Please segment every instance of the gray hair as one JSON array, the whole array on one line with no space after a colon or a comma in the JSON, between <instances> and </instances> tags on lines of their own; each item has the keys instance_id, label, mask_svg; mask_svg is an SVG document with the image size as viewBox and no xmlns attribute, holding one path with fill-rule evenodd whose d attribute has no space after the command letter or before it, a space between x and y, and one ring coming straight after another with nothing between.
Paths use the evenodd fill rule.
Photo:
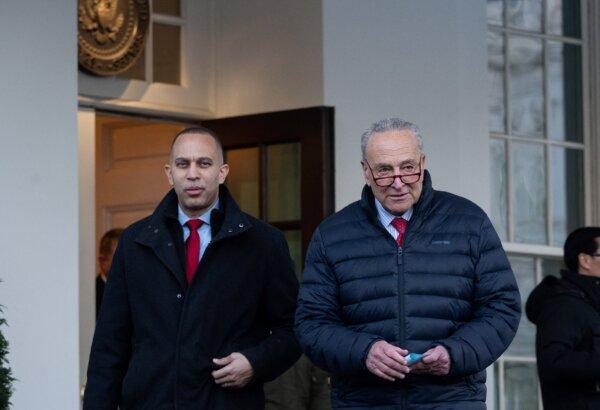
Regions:
<instances>
[{"instance_id":1,"label":"gray hair","mask_svg":"<svg viewBox=\"0 0 600 410\"><path fill-rule=\"evenodd\" d=\"M387 118L374 123L361 135L361 150L363 159L366 159L366 148L371 136L375 133L379 133L394 130L400 131L404 130L408 130L412 132L418 141L420 151L424 154L423 145L423 140L420 128L416 125L412 123L399 118Z\"/></svg>"}]
</instances>

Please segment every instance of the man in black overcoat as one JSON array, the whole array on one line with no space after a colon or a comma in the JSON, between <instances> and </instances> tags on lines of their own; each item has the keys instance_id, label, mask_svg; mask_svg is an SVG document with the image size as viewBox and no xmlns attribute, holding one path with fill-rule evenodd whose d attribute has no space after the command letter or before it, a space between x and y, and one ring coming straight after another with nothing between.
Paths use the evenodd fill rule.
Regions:
<instances>
[{"instance_id":1,"label":"man in black overcoat","mask_svg":"<svg viewBox=\"0 0 600 410\"><path fill-rule=\"evenodd\" d=\"M567 269L561 272L561 277L547 276L534 290L529 297L526 306L527 317L537 326L536 341L536 351L543 403L546 410L600 409L600 227L585 227L573 231L568 237L564 246L564 259Z\"/></svg>"},{"instance_id":2,"label":"man in black overcoat","mask_svg":"<svg viewBox=\"0 0 600 410\"><path fill-rule=\"evenodd\" d=\"M224 162L221 144L214 133L202 127L183 130L175 137L165 171L172 188L152 215L128 227L122 234L112 265L92 345L83 409L264 409L263 383L278 377L298 359L300 352L293 331L293 320L298 286L286 242L281 232L241 211L223 184L230 168Z\"/></svg>"}]
</instances>

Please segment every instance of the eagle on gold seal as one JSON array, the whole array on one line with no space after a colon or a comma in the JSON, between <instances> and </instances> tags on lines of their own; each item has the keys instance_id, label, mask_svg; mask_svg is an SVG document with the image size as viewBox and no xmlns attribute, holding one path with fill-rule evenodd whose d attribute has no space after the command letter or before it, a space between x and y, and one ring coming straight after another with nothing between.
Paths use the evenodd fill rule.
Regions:
<instances>
[{"instance_id":1,"label":"eagle on gold seal","mask_svg":"<svg viewBox=\"0 0 600 410\"><path fill-rule=\"evenodd\" d=\"M84 5L80 5L78 15L79 21L85 28L89 32L93 35L98 44L105 44L109 39L114 42L116 41L116 36L118 32L122 27L124 22L124 14L117 12L118 0L86 0Z\"/></svg>"},{"instance_id":2,"label":"eagle on gold seal","mask_svg":"<svg viewBox=\"0 0 600 410\"><path fill-rule=\"evenodd\" d=\"M148 0L78 0L78 58L80 66L84 69L96 75L107 76L118 74L127 70L133 65L142 53L145 45L149 19L149 7Z\"/></svg>"}]
</instances>

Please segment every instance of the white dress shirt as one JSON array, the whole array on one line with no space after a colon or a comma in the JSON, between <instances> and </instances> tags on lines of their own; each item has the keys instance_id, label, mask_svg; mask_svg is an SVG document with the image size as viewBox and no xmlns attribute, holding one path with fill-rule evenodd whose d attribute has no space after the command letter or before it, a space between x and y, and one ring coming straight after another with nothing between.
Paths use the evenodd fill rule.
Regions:
<instances>
[{"instance_id":1,"label":"white dress shirt","mask_svg":"<svg viewBox=\"0 0 600 410\"><path fill-rule=\"evenodd\" d=\"M378 214L378 218L381 223L390 234L395 241L399 233L396 229L392 224L393 220L399 216L394 215L385 209L381 203L375 198L375 204ZM408 222L411 218L413 213L413 208L411 207L400 217L404 219Z\"/></svg>"},{"instance_id":2,"label":"white dress shirt","mask_svg":"<svg viewBox=\"0 0 600 410\"><path fill-rule=\"evenodd\" d=\"M219 199L204 213L197 218L191 218L185 214L178 204L178 219L183 229L183 238L185 243L190 234L190 230L186 224L189 219L199 219L203 221L203 223L197 230L200 237L200 245L199 260L201 259L207 247L210 243L212 239L212 235L210 223L210 216L213 209L219 209Z\"/></svg>"}]
</instances>

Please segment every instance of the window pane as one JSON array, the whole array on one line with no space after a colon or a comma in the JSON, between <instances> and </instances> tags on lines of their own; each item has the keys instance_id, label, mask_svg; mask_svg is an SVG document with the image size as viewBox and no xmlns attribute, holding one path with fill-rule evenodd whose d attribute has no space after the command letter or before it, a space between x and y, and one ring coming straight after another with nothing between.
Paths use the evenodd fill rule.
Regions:
<instances>
[{"instance_id":1,"label":"window pane","mask_svg":"<svg viewBox=\"0 0 600 410\"><path fill-rule=\"evenodd\" d=\"M259 150L256 146L252 148L234 149L226 150L226 160L229 165L230 169L226 182L227 186L233 197L244 211L257 218L260 218L259 197L260 180L259 167Z\"/></svg>"},{"instance_id":2,"label":"window pane","mask_svg":"<svg viewBox=\"0 0 600 410\"><path fill-rule=\"evenodd\" d=\"M504 52L504 37L501 33L488 32L487 37L488 61L488 81L489 85L488 106L489 113L488 120L490 131L494 132L505 133L505 112L504 73L505 69Z\"/></svg>"},{"instance_id":3,"label":"window pane","mask_svg":"<svg viewBox=\"0 0 600 410\"><path fill-rule=\"evenodd\" d=\"M542 40L516 36L509 36L510 92L511 116L512 120L511 129L514 134L523 136L542 137L543 133L544 113L543 100Z\"/></svg>"},{"instance_id":4,"label":"window pane","mask_svg":"<svg viewBox=\"0 0 600 410\"><path fill-rule=\"evenodd\" d=\"M155 13L170 15L175 16L181 16L180 4L180 0L153 0L152 5L153 7L152 12Z\"/></svg>"},{"instance_id":5,"label":"window pane","mask_svg":"<svg viewBox=\"0 0 600 410\"><path fill-rule=\"evenodd\" d=\"M507 206L508 202L507 195L507 179L505 141L496 139L492 139L490 142L491 165L492 201L491 207L492 211L491 216L493 224L502 241L508 240L507 227Z\"/></svg>"},{"instance_id":6,"label":"window pane","mask_svg":"<svg viewBox=\"0 0 600 410\"><path fill-rule=\"evenodd\" d=\"M511 147L511 163L513 210L515 241L520 243L547 244L546 209L547 195L545 185L546 176L543 144L512 142Z\"/></svg>"},{"instance_id":7,"label":"window pane","mask_svg":"<svg viewBox=\"0 0 600 410\"><path fill-rule=\"evenodd\" d=\"M548 82L550 105L550 117L548 123L549 131L549 138L557 140L563 140L579 142L583 142L582 95L582 81L581 46L552 42L548 42L547 49L549 63L548 68Z\"/></svg>"},{"instance_id":8,"label":"window pane","mask_svg":"<svg viewBox=\"0 0 600 410\"><path fill-rule=\"evenodd\" d=\"M180 27L156 23L153 26L153 81L158 82L174 84L180 84Z\"/></svg>"},{"instance_id":9,"label":"window pane","mask_svg":"<svg viewBox=\"0 0 600 410\"><path fill-rule=\"evenodd\" d=\"M300 220L300 175L301 171L300 152L300 143L287 143L281 144L271 145L267 147L267 216L269 222L282 221Z\"/></svg>"},{"instance_id":10,"label":"window pane","mask_svg":"<svg viewBox=\"0 0 600 410\"><path fill-rule=\"evenodd\" d=\"M553 276L559 277L561 269L565 269L564 264L562 259L544 258L542 261L542 278L552 275Z\"/></svg>"},{"instance_id":11,"label":"window pane","mask_svg":"<svg viewBox=\"0 0 600 410\"><path fill-rule=\"evenodd\" d=\"M525 306L525 302L535 285L535 266L533 257L521 256L509 256L510 263L517 280L523 306ZM535 357L535 327L532 323L528 321L523 312L517 333L513 341L507 350L506 354L514 356Z\"/></svg>"},{"instance_id":12,"label":"window pane","mask_svg":"<svg viewBox=\"0 0 600 410\"><path fill-rule=\"evenodd\" d=\"M552 34L577 38L581 37L581 17L580 0L547 0L547 32Z\"/></svg>"},{"instance_id":13,"label":"window pane","mask_svg":"<svg viewBox=\"0 0 600 410\"><path fill-rule=\"evenodd\" d=\"M487 0L487 20L488 24L502 25L502 12L503 14L502 5L502 0Z\"/></svg>"},{"instance_id":14,"label":"window pane","mask_svg":"<svg viewBox=\"0 0 600 410\"><path fill-rule=\"evenodd\" d=\"M505 410L538 410L538 381L536 367L535 363L514 363L508 362L504 364L505 372Z\"/></svg>"},{"instance_id":15,"label":"window pane","mask_svg":"<svg viewBox=\"0 0 600 410\"><path fill-rule=\"evenodd\" d=\"M507 7L508 26L526 30L541 31L542 23L542 0L508 0Z\"/></svg>"},{"instance_id":16,"label":"window pane","mask_svg":"<svg viewBox=\"0 0 600 410\"><path fill-rule=\"evenodd\" d=\"M553 220L553 245L561 247L569 233L578 227L583 226L584 220L583 150L567 149L560 147L551 147L551 160L550 164L551 174Z\"/></svg>"},{"instance_id":17,"label":"window pane","mask_svg":"<svg viewBox=\"0 0 600 410\"><path fill-rule=\"evenodd\" d=\"M295 271L296 275L299 280L302 274L302 253L301 234L301 230L287 230L283 232L289 248L291 257L294 263Z\"/></svg>"},{"instance_id":18,"label":"window pane","mask_svg":"<svg viewBox=\"0 0 600 410\"><path fill-rule=\"evenodd\" d=\"M133 66L126 71L118 75L118 77L130 79L134 79L144 81L145 79L145 50L143 50Z\"/></svg>"}]
</instances>

